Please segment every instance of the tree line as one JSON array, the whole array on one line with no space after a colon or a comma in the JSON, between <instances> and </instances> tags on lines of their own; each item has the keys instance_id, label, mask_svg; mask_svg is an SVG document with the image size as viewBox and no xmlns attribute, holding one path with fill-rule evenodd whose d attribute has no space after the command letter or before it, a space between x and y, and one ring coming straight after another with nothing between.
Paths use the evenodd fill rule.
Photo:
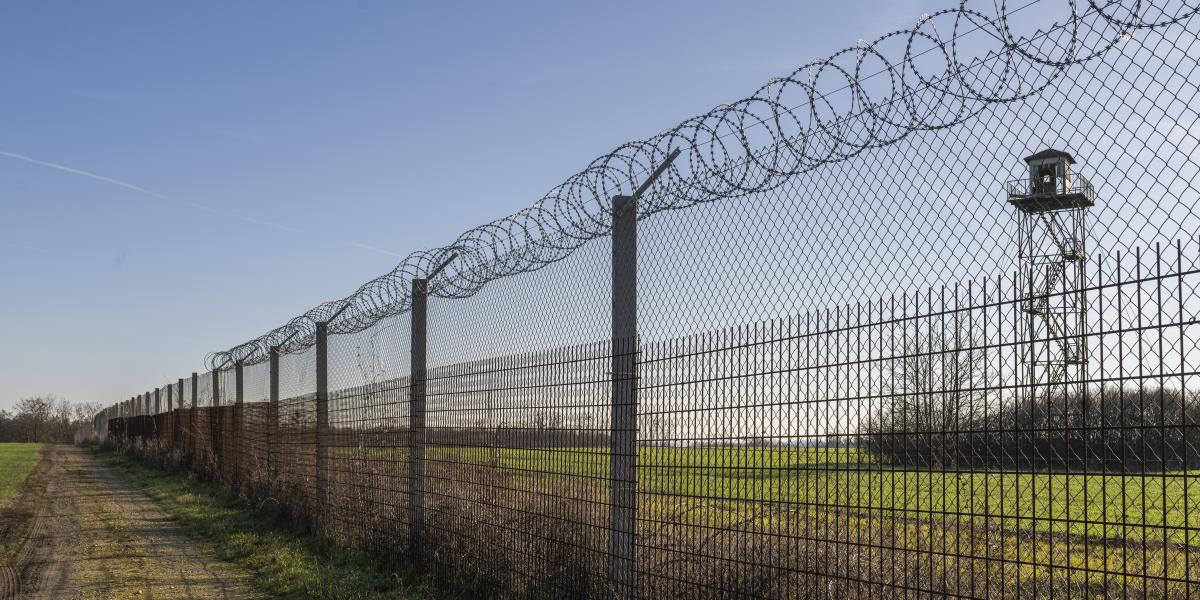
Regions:
<instances>
[{"instance_id":1,"label":"tree line","mask_svg":"<svg viewBox=\"0 0 1200 600\"><path fill-rule=\"evenodd\" d=\"M103 408L97 403L76 403L50 395L23 398L18 401L12 410L0 410L0 443L11 442L38 443L57 443L64 444L73 443L76 432L83 428L90 428L94 416Z\"/></svg>"},{"instance_id":2,"label":"tree line","mask_svg":"<svg viewBox=\"0 0 1200 600\"><path fill-rule=\"evenodd\" d=\"M1027 470L1078 470L1134 473L1200 469L1200 394L1153 385L1111 386L1058 392L1009 401L969 416L960 412L948 419L929 418L939 407L953 404L935 401L923 415L915 411L883 411L866 430L860 445L892 465L940 469L999 468Z\"/></svg>"},{"instance_id":3,"label":"tree line","mask_svg":"<svg viewBox=\"0 0 1200 600\"><path fill-rule=\"evenodd\" d=\"M1118 384L1062 384L1010 390L1005 399L987 381L987 370L980 352L959 349L980 346L967 339L925 339L911 345L896 365L895 384L859 432L858 445L889 465L943 470L989 468L1028 470L1077 470L1132 473L1200 469L1200 391L1169 387L1153 381Z\"/></svg>"}]
</instances>

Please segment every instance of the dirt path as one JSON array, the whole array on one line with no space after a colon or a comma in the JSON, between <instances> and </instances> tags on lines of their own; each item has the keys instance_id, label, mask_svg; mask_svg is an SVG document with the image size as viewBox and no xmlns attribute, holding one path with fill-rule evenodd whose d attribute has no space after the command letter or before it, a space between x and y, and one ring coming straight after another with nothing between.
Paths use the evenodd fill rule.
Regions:
<instances>
[{"instance_id":1,"label":"dirt path","mask_svg":"<svg viewBox=\"0 0 1200 600\"><path fill-rule=\"evenodd\" d=\"M15 559L7 569L0 565L0 588L0 600L12 598L84 600L99 599L209 599L257 597L248 587L249 575L231 568L186 539L183 531L145 495L134 489L84 451L75 447L60 446L47 449L49 465L45 475L45 492L37 501L33 519Z\"/></svg>"}]
</instances>

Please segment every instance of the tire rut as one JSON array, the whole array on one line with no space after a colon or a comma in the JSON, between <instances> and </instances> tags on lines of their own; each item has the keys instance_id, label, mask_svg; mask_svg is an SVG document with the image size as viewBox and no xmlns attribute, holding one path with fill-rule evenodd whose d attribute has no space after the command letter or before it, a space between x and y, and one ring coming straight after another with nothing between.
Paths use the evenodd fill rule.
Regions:
<instances>
[{"instance_id":1,"label":"tire rut","mask_svg":"<svg viewBox=\"0 0 1200 600\"><path fill-rule=\"evenodd\" d=\"M35 539L40 536L44 526L44 486L52 467L50 451L45 449L38 465L30 475L22 491L3 514L3 534L20 539L20 543L0 567L0 600L13 600L24 596L30 587L29 582L35 577L30 558L31 548L30 540Z\"/></svg>"}]
</instances>

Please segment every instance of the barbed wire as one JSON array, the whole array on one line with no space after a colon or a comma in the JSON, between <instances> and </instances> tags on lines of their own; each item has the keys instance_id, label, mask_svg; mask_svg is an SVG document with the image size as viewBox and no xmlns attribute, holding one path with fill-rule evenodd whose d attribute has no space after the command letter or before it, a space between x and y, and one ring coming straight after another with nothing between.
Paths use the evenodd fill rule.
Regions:
<instances>
[{"instance_id":1,"label":"barbed wire","mask_svg":"<svg viewBox=\"0 0 1200 600\"><path fill-rule=\"evenodd\" d=\"M913 133L948 128L968 120L991 105L1022 100L1042 92L1072 66L1097 58L1141 29L1159 28L1179 22L1200 11L1200 0L1115 0L1105 3L1052 0L1067 9L1063 17L1028 35L1018 34L1009 19L1028 4L1010 10L1007 3L992 4L990 16L963 0L958 7L922 16L914 27L886 34L801 66L788 76L773 79L750 96L689 119L648 139L631 141L596 159L524 210L469 230L448 246L413 252L391 271L364 284L347 297L325 302L259 337L206 357L208 369L264 362L276 346L282 354L301 351L313 345L317 322L327 322L330 334L361 332L381 320L410 310L412 279L424 277L453 254L458 256L429 283L430 294L442 298L468 298L492 280L540 269L563 259L589 241L608 235L611 229L611 197L637 189L642 179L676 149L682 154L640 199L639 219L662 212L773 189L791 176L898 142ZM986 34L982 50L959 57L961 38L978 30ZM984 63L993 67L980 75L976 69Z\"/></svg>"}]
</instances>

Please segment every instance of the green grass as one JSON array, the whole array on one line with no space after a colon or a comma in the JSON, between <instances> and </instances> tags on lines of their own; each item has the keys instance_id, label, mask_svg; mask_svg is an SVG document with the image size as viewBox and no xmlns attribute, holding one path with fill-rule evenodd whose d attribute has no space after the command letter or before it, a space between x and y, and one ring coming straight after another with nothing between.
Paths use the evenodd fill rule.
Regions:
<instances>
[{"instance_id":1,"label":"green grass","mask_svg":"<svg viewBox=\"0 0 1200 600\"><path fill-rule=\"evenodd\" d=\"M676 525L661 531L677 543L693 544L713 528L732 527L761 534L790 535L799 540L829 541L910 549L894 556L902 569L914 568L914 553L946 551L936 571L919 576L933 578L970 576L1011 587L1069 585L1075 590L1094 590L1100 583L1116 590L1132 584L1125 574L1190 580L1200 568L1193 552L1179 546L1200 544L1200 471L1138 475L988 471L962 472L892 468L857 449L795 448L645 447L638 451L639 516L650 523ZM504 476L503 488L554 494L556 490L570 490L602 503L606 499L610 456L606 448L427 448L430 476L445 485L496 484L492 474ZM330 453L340 471L406 477L407 448L334 447Z\"/></svg>"},{"instance_id":2,"label":"green grass","mask_svg":"<svg viewBox=\"0 0 1200 600\"><path fill-rule=\"evenodd\" d=\"M278 518L253 511L216 487L183 474L149 467L109 452L98 452L99 457L133 485L148 495L194 537L212 546L219 557L242 566L255 574L253 583L259 591L272 597L341 600L430 597L428 586L405 573L386 572L373 566L368 556L354 550L338 546L312 535L302 535L290 530Z\"/></svg>"},{"instance_id":3,"label":"green grass","mask_svg":"<svg viewBox=\"0 0 1200 600\"><path fill-rule=\"evenodd\" d=\"M970 513L976 522L1015 532L1068 533L1096 538L1183 543L1197 543L1195 530L1200 529L1200 470L1140 475L1101 473L1045 473L980 470L973 472L898 469L881 465L867 453L856 449L812 448L703 448L641 447L638 459L639 490L646 494L643 506L654 511L656 504L677 507L680 496L722 501L731 519L740 518L739 505L751 511L755 502L785 502L800 506L834 506L846 512L920 519ZM516 477L570 476L605 481L611 468L606 448L431 448L426 451L432 468L450 468L459 463L489 466ZM407 460L407 448L338 448L333 457L398 461Z\"/></svg>"},{"instance_id":4,"label":"green grass","mask_svg":"<svg viewBox=\"0 0 1200 600\"><path fill-rule=\"evenodd\" d=\"M671 522L708 527L728 525L771 531L781 526L772 512L760 510L770 503L792 507L806 515L813 536L839 532L896 531L898 547L941 547L978 556L1000 556L1024 566L1008 569L1002 577L1014 584L1047 576L1046 561L1071 568L1069 580L1085 586L1100 578L1120 584L1120 577L1095 575L1123 564L1126 570L1182 578L1190 575L1187 553L1164 544L1200 544L1200 471L1132 475L1100 473L1042 473L989 470L962 472L892 468L878 463L870 454L856 449L794 448L688 448L650 447L639 449L638 466L641 517L654 522ZM610 470L608 450L599 448L545 449L433 449L429 450L429 459L489 465L532 483L543 474L606 479ZM1039 537L1033 543L1029 534L1069 534L1093 540L1089 545L1063 537ZM999 535L977 537L988 529Z\"/></svg>"},{"instance_id":5,"label":"green grass","mask_svg":"<svg viewBox=\"0 0 1200 600\"><path fill-rule=\"evenodd\" d=\"M1 443L0 448L0 508L4 508L18 492L40 459L42 444Z\"/></svg>"}]
</instances>

